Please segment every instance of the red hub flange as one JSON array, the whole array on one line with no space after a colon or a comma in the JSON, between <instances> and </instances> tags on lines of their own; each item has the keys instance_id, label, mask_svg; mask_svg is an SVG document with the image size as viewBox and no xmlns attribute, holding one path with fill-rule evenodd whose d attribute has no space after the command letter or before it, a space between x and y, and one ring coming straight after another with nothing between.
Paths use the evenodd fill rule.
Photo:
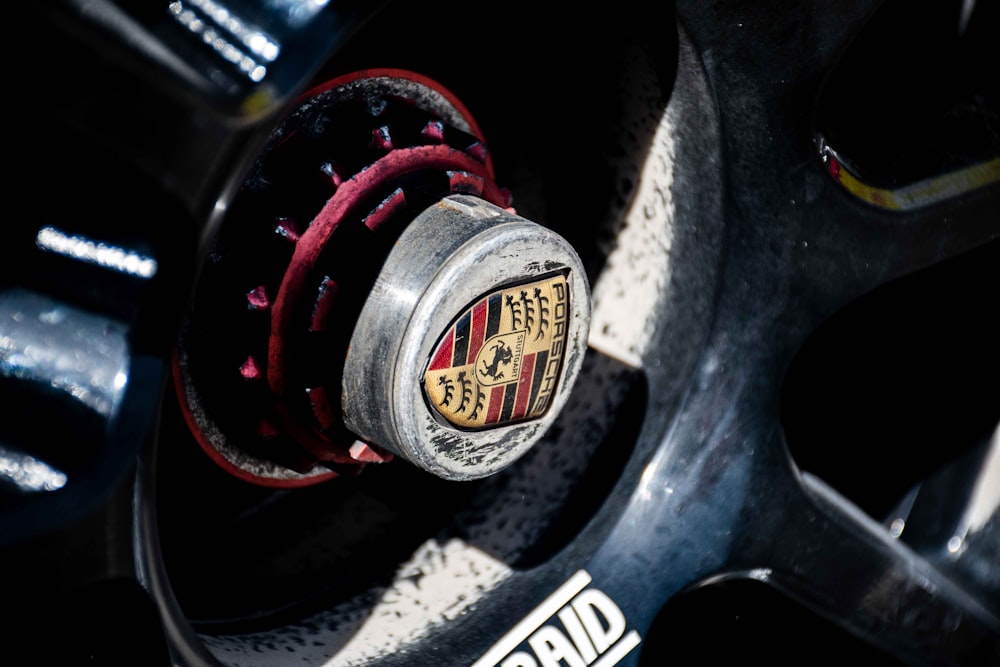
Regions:
<instances>
[{"instance_id":1,"label":"red hub flange","mask_svg":"<svg viewBox=\"0 0 1000 667\"><path fill-rule=\"evenodd\" d=\"M471 194L503 207L510 207L510 193L498 187L481 132L464 106L451 93L424 77L399 70L368 70L337 78L305 93L297 106L272 135L233 204L209 254L176 355L174 382L183 415L196 441L214 461L239 478L264 486L291 487L314 484L370 463L386 461L392 456L356 439L343 424L339 402L344 358L354 323L388 251L411 219L433 202L450 194Z\"/></svg>"}]
</instances>

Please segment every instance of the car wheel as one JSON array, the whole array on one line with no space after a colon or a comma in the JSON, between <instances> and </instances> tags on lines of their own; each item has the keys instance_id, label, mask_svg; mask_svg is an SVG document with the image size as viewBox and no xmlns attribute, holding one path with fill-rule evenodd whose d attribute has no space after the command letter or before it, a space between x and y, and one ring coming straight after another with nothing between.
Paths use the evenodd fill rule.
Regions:
<instances>
[{"instance_id":1,"label":"car wheel","mask_svg":"<svg viewBox=\"0 0 1000 667\"><path fill-rule=\"evenodd\" d=\"M138 373L112 415L134 415L135 466L79 520L7 546L6 570L28 574L11 599L27 612L15 629L37 640L52 633L51 609L73 641L30 651L112 664L140 655L175 665L470 665L474 667L601 667L757 657L784 665L801 661L799 638L835 659L911 665L985 665L1000 660L1000 406L995 389L1000 357L993 317L1000 268L998 78L985 46L1000 28L994 6L952 2L937 16L916 17L903 2L774 7L691 3L542 16L534 5L510 2L473 20L464 7L386 4L366 17L301 83L281 113L260 122L215 204L199 262L187 257L190 293L171 294L178 317L145 388ZM553 370L553 403L496 409L495 420L448 421L427 369L483 373L481 387L534 386L497 375L516 339L479 334L497 355L434 365L443 342L471 335L459 323L489 299L554 288L561 280L571 293L565 360ZM508 274L517 227L545 249ZM0 305L12 314L53 313L11 289ZM390 299L405 279L421 280L405 309ZM401 403L441 431L423 440ZM456 468L440 457L442 432L458 458ZM499 240L489 256L470 253L492 233ZM112 600L111 613L89 616L97 598ZM16 352L26 336L6 331ZM75 330L98 324L79 314Z\"/></svg>"}]
</instances>

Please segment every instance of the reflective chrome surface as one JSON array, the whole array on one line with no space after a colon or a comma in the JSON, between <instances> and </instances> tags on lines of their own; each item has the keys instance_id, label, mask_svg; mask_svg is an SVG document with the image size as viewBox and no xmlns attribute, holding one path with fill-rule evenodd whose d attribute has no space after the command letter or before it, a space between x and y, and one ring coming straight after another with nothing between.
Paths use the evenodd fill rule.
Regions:
<instances>
[{"instance_id":1,"label":"reflective chrome surface","mask_svg":"<svg viewBox=\"0 0 1000 667\"><path fill-rule=\"evenodd\" d=\"M112 417L119 407L128 379L126 331L124 326L36 293L20 290L0 291L0 376L46 387L84 405L106 419Z\"/></svg>"}]
</instances>

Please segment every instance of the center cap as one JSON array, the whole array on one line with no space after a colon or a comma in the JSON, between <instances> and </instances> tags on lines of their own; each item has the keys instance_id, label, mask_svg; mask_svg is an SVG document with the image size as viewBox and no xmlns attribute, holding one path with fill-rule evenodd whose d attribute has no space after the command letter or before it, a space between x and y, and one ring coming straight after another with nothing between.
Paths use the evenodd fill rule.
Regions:
<instances>
[{"instance_id":1,"label":"center cap","mask_svg":"<svg viewBox=\"0 0 1000 667\"><path fill-rule=\"evenodd\" d=\"M542 437L563 406L583 362L589 322L589 291L581 262L569 244L554 232L476 197L454 194L429 207L410 223L391 252L358 319L345 364L342 402L345 424L356 434L445 479L474 479L493 474L515 461Z\"/></svg>"}]
</instances>

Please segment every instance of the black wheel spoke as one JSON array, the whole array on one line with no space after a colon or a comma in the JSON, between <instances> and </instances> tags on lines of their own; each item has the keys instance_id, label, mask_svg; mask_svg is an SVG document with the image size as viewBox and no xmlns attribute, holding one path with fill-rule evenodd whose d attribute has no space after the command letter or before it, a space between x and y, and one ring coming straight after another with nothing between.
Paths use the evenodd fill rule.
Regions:
<instances>
[{"instance_id":1,"label":"black wheel spoke","mask_svg":"<svg viewBox=\"0 0 1000 667\"><path fill-rule=\"evenodd\" d=\"M808 501L785 506L779 534L760 537L783 545L780 549L769 548L767 559L774 582L833 618L850 631L909 664L986 664L997 657L1000 619L921 556L891 536L886 527L876 523L815 477L805 476L802 482Z\"/></svg>"}]
</instances>

